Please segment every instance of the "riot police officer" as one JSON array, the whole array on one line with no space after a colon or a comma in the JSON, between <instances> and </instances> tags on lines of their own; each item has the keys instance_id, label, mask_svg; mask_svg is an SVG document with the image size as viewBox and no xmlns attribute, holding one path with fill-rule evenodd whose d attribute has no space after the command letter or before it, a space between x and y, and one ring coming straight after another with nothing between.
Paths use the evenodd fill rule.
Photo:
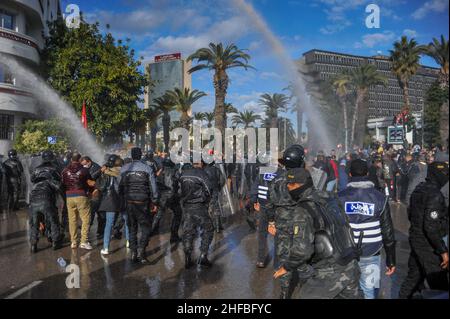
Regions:
<instances>
[{"instance_id":1,"label":"riot police officer","mask_svg":"<svg viewBox=\"0 0 450 319\"><path fill-rule=\"evenodd\" d=\"M52 151L47 150L42 153L42 164L37 166L31 176L32 188L30 196L30 236L31 252L37 252L37 245L39 237L39 230L40 222L44 222L46 228L49 228L54 251L61 247L60 225L58 215L58 210L56 206L57 194L62 195L61 180L61 176L54 164L55 157Z\"/></svg>"},{"instance_id":2,"label":"riot police officer","mask_svg":"<svg viewBox=\"0 0 450 319\"><path fill-rule=\"evenodd\" d=\"M143 162L150 166L154 171L156 176L158 173L158 172L162 167L161 163L155 158L153 149L149 149L146 153L143 159Z\"/></svg>"},{"instance_id":3,"label":"riot police officer","mask_svg":"<svg viewBox=\"0 0 450 319\"><path fill-rule=\"evenodd\" d=\"M129 230L129 245L132 252L131 259L133 262L148 263L145 254L145 250L151 234L153 214L157 212L158 207L159 195L156 182L155 173L152 168L147 165L141 160L142 156L142 152L140 148L136 147L131 150L132 162L127 164L122 167L119 187L119 192L123 198L128 216L127 223ZM141 237L139 242L137 236L139 227L141 231Z\"/></svg>"},{"instance_id":4,"label":"riot police officer","mask_svg":"<svg viewBox=\"0 0 450 319\"><path fill-rule=\"evenodd\" d=\"M212 191L211 197L212 196L209 207L209 211L211 212L211 216L214 216L214 224L216 232L219 233L223 230L222 221L221 222L222 213L221 204L219 201L219 194L221 190L225 183L225 177L221 173L220 169L216 165L213 161L212 163L208 164L204 163L204 169L210 180L212 186L211 193Z\"/></svg>"},{"instance_id":5,"label":"riot police officer","mask_svg":"<svg viewBox=\"0 0 450 319\"><path fill-rule=\"evenodd\" d=\"M315 190L310 173L305 168L295 168L287 171L286 176L276 178L270 185L271 198L268 207L276 210L275 219L276 226L275 235L276 252L279 264L273 277L280 279L281 289L281 298L285 299L290 297L293 275L296 273L301 283L299 294L300 299L335 298L358 298L362 296L358 283L359 279L359 270L357 262L358 250L354 242L349 223L345 214L334 195L329 193Z\"/></svg>"},{"instance_id":6,"label":"riot police officer","mask_svg":"<svg viewBox=\"0 0 450 319\"><path fill-rule=\"evenodd\" d=\"M24 172L22 164L18 158L16 150L13 149L8 152L8 158L3 164L5 175L7 187L8 197L7 203L9 212L11 210L15 211L19 209L19 199L21 191L22 183L22 177Z\"/></svg>"},{"instance_id":7,"label":"riot police officer","mask_svg":"<svg viewBox=\"0 0 450 319\"><path fill-rule=\"evenodd\" d=\"M273 166L259 167L259 172L257 180L253 185L250 194L250 200L258 214L258 249L256 266L259 268L264 268L267 252L267 244L268 226L273 227L274 212L266 206L268 205L270 198L269 185L275 178L283 175L284 171L282 167ZM303 147L300 145L292 145L284 151L283 158L278 162L288 168L300 167L304 165L304 159L305 155Z\"/></svg>"},{"instance_id":8,"label":"riot police officer","mask_svg":"<svg viewBox=\"0 0 450 319\"><path fill-rule=\"evenodd\" d=\"M177 172L177 169L175 165L169 158L165 158L162 163L162 169L157 177L157 182L160 193L160 205L159 210L154 219L152 230L153 232L157 230L159 222L165 210L170 209L173 215L172 218L170 232L171 230L170 243L178 243L181 239L178 234L181 222L182 214L179 197L177 192L175 176Z\"/></svg>"},{"instance_id":9,"label":"riot police officer","mask_svg":"<svg viewBox=\"0 0 450 319\"><path fill-rule=\"evenodd\" d=\"M399 295L400 298L412 298L414 294L421 288L425 279L429 285L430 289L448 291L449 287L448 274L448 248L446 243L443 238L448 235L448 207L446 207L445 199L440 190L448 182L449 174L449 168L447 163L441 162L435 162L428 165L426 181L418 185L412 194L410 200L410 205L408 209L408 216L410 221L409 238L411 249L410 256L408 262L408 273L407 277L403 283Z\"/></svg>"},{"instance_id":10,"label":"riot police officer","mask_svg":"<svg viewBox=\"0 0 450 319\"><path fill-rule=\"evenodd\" d=\"M209 247L213 239L214 232L214 228L212 220L208 213L208 206L211 199L213 187L209 181L209 177L203 169L203 163L194 163L192 166L182 170L181 173L177 173L176 178L179 191L181 205L183 213L183 234L182 238L185 256L185 269L192 267L192 261L191 256L193 249L193 244L198 226L202 229L201 238L201 248L200 246L201 255L197 262L202 266L209 267L213 265L207 258Z\"/></svg>"}]
</instances>

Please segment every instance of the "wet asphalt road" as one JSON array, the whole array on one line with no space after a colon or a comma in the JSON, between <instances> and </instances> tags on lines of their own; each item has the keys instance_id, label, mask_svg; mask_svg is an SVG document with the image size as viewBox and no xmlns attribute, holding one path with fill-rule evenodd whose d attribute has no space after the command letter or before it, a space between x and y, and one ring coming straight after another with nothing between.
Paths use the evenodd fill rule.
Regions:
<instances>
[{"instance_id":1,"label":"wet asphalt road","mask_svg":"<svg viewBox=\"0 0 450 319\"><path fill-rule=\"evenodd\" d=\"M132 264L129 260L129 250L125 248L125 239L112 241L111 246L112 254L105 258L100 255L103 240L91 240L95 250L87 251L81 249L71 250L67 243L62 250L53 251L45 238L39 241L39 252L33 255L29 253L27 211L23 210L15 213L0 214L0 298L151 298L229 298L233 299L244 298L259 299L278 298L279 291L278 284L272 277L273 271L272 262L264 269L255 269L256 247L256 235L238 214L228 220L225 231L221 234L216 234L210 250L210 258L215 265L210 269L195 268L184 270L184 257L181 245L169 244L169 234L166 230L170 214L164 220L160 233L153 236L147 249L147 254L151 264L144 266ZM396 298L401 283L406 274L409 245L407 241L407 233L408 225L405 206L393 203L392 214L397 231L398 249L397 253L398 259L397 273L389 279L383 275L380 298ZM80 272L80 288L67 289L66 280L69 274L57 263L58 257L62 257L69 263L78 265ZM269 255L273 254L273 242L271 237L269 243L270 250ZM91 238L95 238L95 225L91 230Z\"/></svg>"}]
</instances>

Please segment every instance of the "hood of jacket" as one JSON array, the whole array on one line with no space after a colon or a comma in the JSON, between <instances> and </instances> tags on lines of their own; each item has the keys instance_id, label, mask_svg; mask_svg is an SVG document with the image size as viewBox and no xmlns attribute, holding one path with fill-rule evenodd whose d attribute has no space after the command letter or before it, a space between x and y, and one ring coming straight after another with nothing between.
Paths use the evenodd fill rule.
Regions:
<instances>
[{"instance_id":1,"label":"hood of jacket","mask_svg":"<svg viewBox=\"0 0 450 319\"><path fill-rule=\"evenodd\" d=\"M375 187L374 183L369 180L368 177L352 177L350 181L347 185L349 187L362 189L366 189Z\"/></svg>"}]
</instances>

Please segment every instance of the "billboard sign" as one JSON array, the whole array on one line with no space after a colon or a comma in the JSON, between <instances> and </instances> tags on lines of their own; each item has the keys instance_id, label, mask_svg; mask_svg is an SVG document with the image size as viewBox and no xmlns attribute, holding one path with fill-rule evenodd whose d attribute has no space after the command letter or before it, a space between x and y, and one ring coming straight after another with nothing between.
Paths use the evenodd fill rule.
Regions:
<instances>
[{"instance_id":1,"label":"billboard sign","mask_svg":"<svg viewBox=\"0 0 450 319\"><path fill-rule=\"evenodd\" d=\"M176 60L180 60L181 58L181 53L174 53L172 54L171 54L155 56L155 62L162 62Z\"/></svg>"},{"instance_id":2,"label":"billboard sign","mask_svg":"<svg viewBox=\"0 0 450 319\"><path fill-rule=\"evenodd\" d=\"M387 140L388 144L403 144L404 134L404 132L403 127L399 126L389 126L388 129L388 133Z\"/></svg>"}]
</instances>

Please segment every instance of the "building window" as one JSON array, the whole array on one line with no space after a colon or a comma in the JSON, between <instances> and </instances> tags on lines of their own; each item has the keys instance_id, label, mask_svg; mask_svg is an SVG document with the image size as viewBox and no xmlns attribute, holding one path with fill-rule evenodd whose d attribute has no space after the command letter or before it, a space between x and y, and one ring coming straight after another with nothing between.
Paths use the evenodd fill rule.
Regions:
<instances>
[{"instance_id":1,"label":"building window","mask_svg":"<svg viewBox=\"0 0 450 319\"><path fill-rule=\"evenodd\" d=\"M0 63L0 83L14 84L14 80L12 74L9 70L9 68L5 65Z\"/></svg>"},{"instance_id":2,"label":"building window","mask_svg":"<svg viewBox=\"0 0 450 319\"><path fill-rule=\"evenodd\" d=\"M7 29L14 30L14 15L11 14L5 11L0 9L0 26Z\"/></svg>"},{"instance_id":3,"label":"building window","mask_svg":"<svg viewBox=\"0 0 450 319\"><path fill-rule=\"evenodd\" d=\"M0 140L12 140L13 136L13 135L14 115L0 114Z\"/></svg>"}]
</instances>

